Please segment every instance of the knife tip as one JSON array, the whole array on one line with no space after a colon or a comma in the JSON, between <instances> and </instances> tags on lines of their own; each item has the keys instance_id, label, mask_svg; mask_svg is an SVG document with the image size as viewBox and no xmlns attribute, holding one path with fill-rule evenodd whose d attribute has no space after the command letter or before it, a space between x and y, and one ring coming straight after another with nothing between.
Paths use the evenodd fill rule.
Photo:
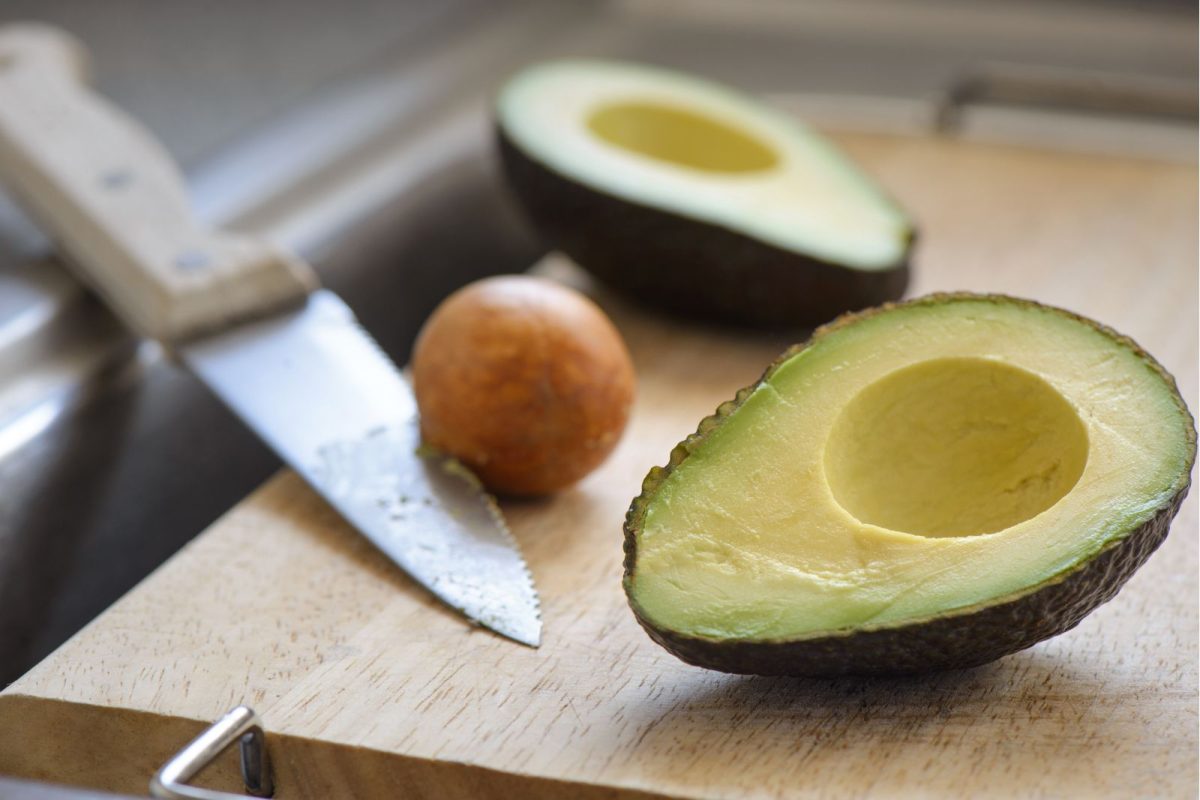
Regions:
<instances>
[{"instance_id":1,"label":"knife tip","mask_svg":"<svg viewBox=\"0 0 1200 800\"><path fill-rule=\"evenodd\" d=\"M514 624L511 619L498 624L479 621L481 626L511 640L534 649L540 648L542 637L542 627L540 619L535 619L524 624Z\"/></svg>"}]
</instances>

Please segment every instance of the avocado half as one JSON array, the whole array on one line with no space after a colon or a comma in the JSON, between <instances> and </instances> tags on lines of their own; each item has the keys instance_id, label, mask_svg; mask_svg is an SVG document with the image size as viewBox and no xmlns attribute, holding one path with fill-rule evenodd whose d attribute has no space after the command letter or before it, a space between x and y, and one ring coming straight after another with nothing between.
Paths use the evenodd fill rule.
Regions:
<instances>
[{"instance_id":1,"label":"avocado half","mask_svg":"<svg viewBox=\"0 0 1200 800\"><path fill-rule=\"evenodd\" d=\"M508 182L547 241L606 283L641 302L688 316L765 327L812 326L842 313L901 297L907 284L914 229L908 217L830 143L795 120L731 89L659 68L600 61L563 61L538 64L515 75L499 93L496 111L499 146Z\"/></svg>"},{"instance_id":2,"label":"avocado half","mask_svg":"<svg viewBox=\"0 0 1200 800\"><path fill-rule=\"evenodd\" d=\"M983 664L1068 630L1116 592L1162 541L1188 489L1197 446L1194 423L1170 375L1134 342L1088 319L1032 302L994 295L942 294L842 317L781 356L756 383L740 391L672 452L667 466L651 470L626 516L624 587L635 615L654 640L688 663L734 673L814 676L906 674Z\"/></svg>"}]
</instances>

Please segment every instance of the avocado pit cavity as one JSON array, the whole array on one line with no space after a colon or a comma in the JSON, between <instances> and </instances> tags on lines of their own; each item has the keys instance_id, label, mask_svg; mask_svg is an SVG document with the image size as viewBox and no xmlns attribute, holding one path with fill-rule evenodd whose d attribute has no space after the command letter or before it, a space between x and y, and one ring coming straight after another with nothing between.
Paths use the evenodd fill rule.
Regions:
<instances>
[{"instance_id":1,"label":"avocado pit cavity","mask_svg":"<svg viewBox=\"0 0 1200 800\"><path fill-rule=\"evenodd\" d=\"M626 101L604 105L592 112L586 123L591 132L611 145L645 156L684 167L715 173L743 173L763 171L774 167L780 159L769 146L746 133L710 117L691 110L642 101Z\"/></svg>"},{"instance_id":2,"label":"avocado pit cavity","mask_svg":"<svg viewBox=\"0 0 1200 800\"><path fill-rule=\"evenodd\" d=\"M1073 406L1040 376L1003 362L981 358L941 358L904 367L867 386L848 402L835 422L826 443L824 464L829 485L836 501L859 521L918 536L953 537L994 533L1028 520L1055 504L1075 486L1088 460L1088 431Z\"/></svg>"}]
</instances>

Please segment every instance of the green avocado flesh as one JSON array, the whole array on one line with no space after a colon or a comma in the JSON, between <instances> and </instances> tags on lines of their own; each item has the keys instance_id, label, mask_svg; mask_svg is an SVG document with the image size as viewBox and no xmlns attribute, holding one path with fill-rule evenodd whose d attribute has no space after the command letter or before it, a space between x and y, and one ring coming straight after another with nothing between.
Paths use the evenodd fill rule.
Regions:
<instances>
[{"instance_id":1,"label":"green avocado flesh","mask_svg":"<svg viewBox=\"0 0 1200 800\"><path fill-rule=\"evenodd\" d=\"M915 232L909 217L828 141L801 123L745 94L686 75L643 65L597 61L558 61L529 66L506 83L496 102L497 140L508 183L548 243L610 286L638 302L686 316L763 327L813 327L843 312L899 298L906 287Z\"/></svg>"},{"instance_id":2,"label":"green avocado flesh","mask_svg":"<svg viewBox=\"0 0 1200 800\"><path fill-rule=\"evenodd\" d=\"M1193 423L1170 377L1131 341L1064 311L997 296L952 295L932 297L847 318L819 331L805 348L790 352L676 450L667 469L653 471L628 517L626 590L641 623L669 648L680 643L689 661L736 671L819 673L856 672L855 665L804 667L805 650L792 648L798 665L773 663L762 646L749 669L739 669L737 643L834 642L844 658L862 657L871 672L889 671L851 643L857 631L896 629L930 651L929 667L973 663L970 624L955 626L951 644L921 628L930 620L972 614L993 604L1006 603L1006 625L1065 619L1012 640L1022 646L1062 631L1113 593L1138 564L1087 579L1089 598L1071 594L1072 614L1037 608L1022 616L1020 603L1047 602L1040 589L1082 572L1096 556L1156 525L1163 534L1187 487L1196 444ZM1137 549L1142 561L1158 542ZM903 648L903 635L886 643Z\"/></svg>"},{"instance_id":3,"label":"green avocado flesh","mask_svg":"<svg viewBox=\"0 0 1200 800\"><path fill-rule=\"evenodd\" d=\"M605 193L744 232L779 247L807 252L829 261L868 271L892 269L905 259L912 228L904 214L830 144L797 121L732 90L682 74L642 65L580 60L543 63L522 71L505 86L496 105L500 126L516 145L559 173Z\"/></svg>"}]
</instances>

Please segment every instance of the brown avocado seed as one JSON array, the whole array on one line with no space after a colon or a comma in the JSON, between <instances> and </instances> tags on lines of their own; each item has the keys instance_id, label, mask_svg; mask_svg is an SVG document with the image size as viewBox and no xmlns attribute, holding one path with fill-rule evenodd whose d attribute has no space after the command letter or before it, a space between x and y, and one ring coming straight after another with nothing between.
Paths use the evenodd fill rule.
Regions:
<instances>
[{"instance_id":1,"label":"brown avocado seed","mask_svg":"<svg viewBox=\"0 0 1200 800\"><path fill-rule=\"evenodd\" d=\"M417 337L412 363L415 393L421 416L421 430L424 442L463 461L491 491L507 495L531 496L548 494L573 484L595 469L615 447L629 417L636 382L629 353L618 331L604 313L581 293L546 279L520 275L485 278L454 292L432 313Z\"/></svg>"}]
</instances>

